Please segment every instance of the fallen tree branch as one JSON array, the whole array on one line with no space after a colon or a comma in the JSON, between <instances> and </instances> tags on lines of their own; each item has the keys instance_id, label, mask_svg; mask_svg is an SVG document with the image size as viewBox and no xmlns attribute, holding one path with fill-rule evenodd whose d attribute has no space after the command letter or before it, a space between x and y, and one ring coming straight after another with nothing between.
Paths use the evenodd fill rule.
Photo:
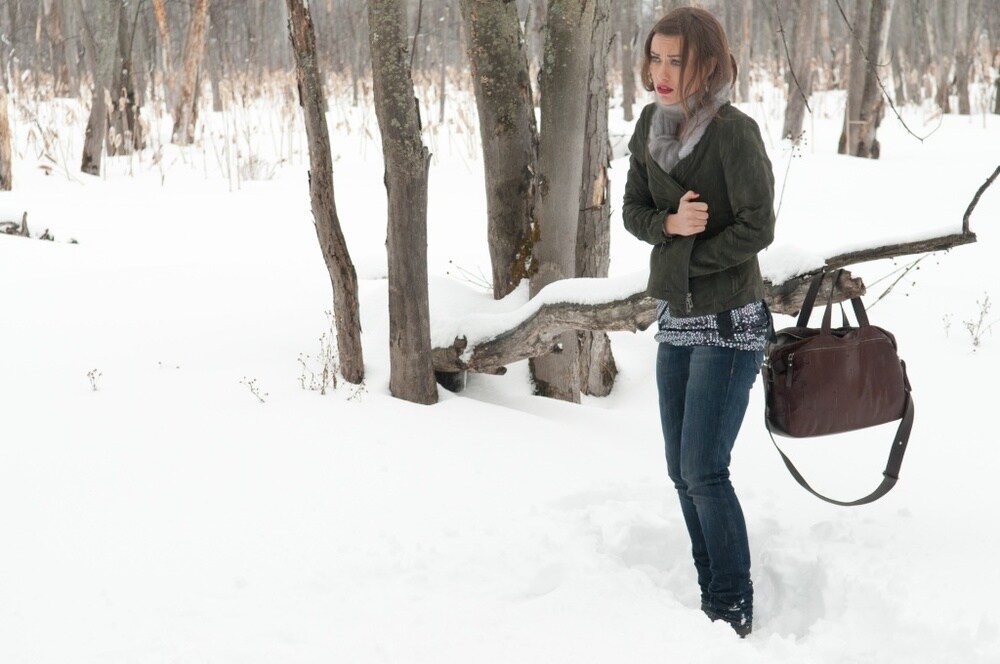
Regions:
<instances>
[{"instance_id":1,"label":"fallen tree branch","mask_svg":"<svg viewBox=\"0 0 1000 664\"><path fill-rule=\"evenodd\" d=\"M469 347L466 337L458 336L450 346L434 348L433 353L434 370L443 374L467 371L503 374L507 365L524 359L562 350L556 340L563 332L574 330L601 331L639 331L647 329L655 320L655 300L645 295L645 290L611 298L603 302L577 303L565 301L548 302L539 305L515 325ZM963 217L963 229L960 233L842 253L826 259L823 269L829 271L868 261L946 250L976 241L976 235L969 231L969 220L983 193L1000 175L1000 165L977 191ZM798 314L810 283L819 270L793 277L779 284L765 283L765 300L773 312L790 315ZM865 294L865 286L860 278L856 278L845 272L836 287L833 299L838 302ZM571 280L555 282L565 288Z\"/></svg>"},{"instance_id":2,"label":"fallen tree branch","mask_svg":"<svg viewBox=\"0 0 1000 664\"><path fill-rule=\"evenodd\" d=\"M498 374L504 373L506 365L543 354L561 351L556 339L564 332L572 330L605 331L643 331L654 322L656 301L641 291L599 303L554 302L543 304L516 325L490 338L476 343L470 348L466 338L460 335L450 346L434 348L433 353L434 370L441 372L469 371ZM948 249L976 241L975 233L961 233L918 241L890 245L840 254L827 259L824 269L831 270L863 262L893 257ZM818 270L792 278L780 284L765 283L765 300L773 312L791 315L798 313L809 285ZM845 273L835 291L834 301L838 302L865 294L865 287L861 279ZM563 287L573 280L563 280Z\"/></svg>"},{"instance_id":3,"label":"fallen tree branch","mask_svg":"<svg viewBox=\"0 0 1000 664\"><path fill-rule=\"evenodd\" d=\"M970 232L955 234L923 240L884 246L839 254L826 260L826 269L831 270L855 264L887 258L945 250L958 246L975 242L977 238L975 234Z\"/></svg>"},{"instance_id":4,"label":"fallen tree branch","mask_svg":"<svg viewBox=\"0 0 1000 664\"><path fill-rule=\"evenodd\" d=\"M23 215L21 223L8 221L0 222L0 233L25 237L30 237L30 233L27 224L27 211Z\"/></svg>"}]
</instances>

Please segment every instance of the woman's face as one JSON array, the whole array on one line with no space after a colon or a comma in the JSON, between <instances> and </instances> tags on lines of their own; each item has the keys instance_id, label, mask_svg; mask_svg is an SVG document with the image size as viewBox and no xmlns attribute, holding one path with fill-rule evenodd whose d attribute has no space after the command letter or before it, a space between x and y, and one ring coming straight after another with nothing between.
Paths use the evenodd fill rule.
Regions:
<instances>
[{"instance_id":1,"label":"woman's face","mask_svg":"<svg viewBox=\"0 0 1000 664\"><path fill-rule=\"evenodd\" d=\"M686 98L695 87L684 83L681 79L681 67L683 60L680 37L674 36L666 36L659 34L654 34L650 48L650 60L649 71L653 86L660 102L666 104L675 104ZM689 78L694 70L693 63L688 62L687 67L687 74Z\"/></svg>"}]
</instances>

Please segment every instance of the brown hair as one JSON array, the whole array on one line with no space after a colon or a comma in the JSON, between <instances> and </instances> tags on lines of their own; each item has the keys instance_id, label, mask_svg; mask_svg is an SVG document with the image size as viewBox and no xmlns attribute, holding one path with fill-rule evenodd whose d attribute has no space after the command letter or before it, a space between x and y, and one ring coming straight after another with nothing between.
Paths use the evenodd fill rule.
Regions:
<instances>
[{"instance_id":1,"label":"brown hair","mask_svg":"<svg viewBox=\"0 0 1000 664\"><path fill-rule=\"evenodd\" d=\"M724 28L710 12L694 7L682 7L673 10L660 19L654 26L645 40L643 59L641 67L641 78L644 88L651 92L655 87L650 73L651 47L654 35L679 38L683 56L681 67L681 83L686 90L690 85L696 85L703 91L693 93L681 101L681 106L688 117L707 105L710 99L720 92L723 88L732 86L737 76L737 64L731 52ZM693 64L693 78L688 82L687 71Z\"/></svg>"}]
</instances>

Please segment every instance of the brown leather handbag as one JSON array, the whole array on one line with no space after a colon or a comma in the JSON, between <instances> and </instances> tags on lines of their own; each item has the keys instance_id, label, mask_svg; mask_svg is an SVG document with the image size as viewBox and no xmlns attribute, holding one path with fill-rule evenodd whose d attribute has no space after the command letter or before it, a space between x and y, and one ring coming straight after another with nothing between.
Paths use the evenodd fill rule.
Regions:
<instances>
[{"instance_id":1,"label":"brown leather handbag","mask_svg":"<svg viewBox=\"0 0 1000 664\"><path fill-rule=\"evenodd\" d=\"M799 314L796 326L777 331L768 346L762 370L766 397L765 422L770 434L797 438L835 434L900 420L881 484L869 495L854 501L839 501L824 496L812 489L775 441L775 445L790 473L809 492L830 503L845 506L863 505L882 497L895 485L912 426L914 410L905 365L898 355L895 337L888 331L870 324L861 298L851 299L858 327L848 327L845 315L843 327L832 328L833 290L843 270L834 274L821 328L809 328L807 324L825 274L820 272L811 284Z\"/></svg>"}]
</instances>

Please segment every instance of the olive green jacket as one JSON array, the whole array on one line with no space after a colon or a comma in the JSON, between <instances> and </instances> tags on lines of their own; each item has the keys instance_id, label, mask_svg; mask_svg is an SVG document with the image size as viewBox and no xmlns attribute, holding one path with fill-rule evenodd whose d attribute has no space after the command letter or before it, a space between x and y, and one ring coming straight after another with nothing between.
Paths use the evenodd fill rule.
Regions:
<instances>
[{"instance_id":1,"label":"olive green jacket","mask_svg":"<svg viewBox=\"0 0 1000 664\"><path fill-rule=\"evenodd\" d=\"M654 102L643 109L629 144L631 155L623 206L625 227L636 237L653 245L650 260L648 295L668 302L672 315L686 317L717 313L762 299L765 291L756 254L772 243L775 219L773 210L774 176L756 122L728 103L721 107L690 154L679 160L669 173L663 171L648 152L648 131L655 106ZM667 214L676 212L681 198L689 189L700 194L696 201L708 204L709 219L704 232L691 236L666 236L663 225Z\"/></svg>"}]
</instances>

